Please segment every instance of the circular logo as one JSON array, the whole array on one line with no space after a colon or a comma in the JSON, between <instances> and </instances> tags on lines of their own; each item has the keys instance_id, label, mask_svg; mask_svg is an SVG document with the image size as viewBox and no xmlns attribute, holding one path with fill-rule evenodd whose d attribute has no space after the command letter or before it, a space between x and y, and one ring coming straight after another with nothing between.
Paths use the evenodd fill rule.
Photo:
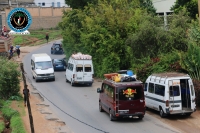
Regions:
<instances>
[{"instance_id":1,"label":"circular logo","mask_svg":"<svg viewBox=\"0 0 200 133\"><path fill-rule=\"evenodd\" d=\"M27 30L30 26L32 22L32 19L30 14L26 9L22 8L16 8L12 10L11 10L8 15L7 20L8 25L10 28L12 30L16 32L23 32Z\"/></svg>"}]
</instances>

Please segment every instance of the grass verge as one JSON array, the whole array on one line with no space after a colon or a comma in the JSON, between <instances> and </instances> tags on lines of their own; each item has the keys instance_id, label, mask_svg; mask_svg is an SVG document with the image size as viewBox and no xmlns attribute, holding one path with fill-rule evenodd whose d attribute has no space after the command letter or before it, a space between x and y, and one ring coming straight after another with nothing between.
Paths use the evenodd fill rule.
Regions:
<instances>
[{"instance_id":1,"label":"grass verge","mask_svg":"<svg viewBox=\"0 0 200 133\"><path fill-rule=\"evenodd\" d=\"M18 111L20 108L21 111L22 107L23 106L18 106L22 103L22 99L21 101L12 101L9 100L5 101L1 100L0 103L1 101L0 105L3 105L0 108L0 110L2 114L3 118L5 122L10 122L10 126L9 124L10 129L8 130L12 130L12 133L26 133L26 131L24 127L24 125L21 118L21 113ZM2 132L5 128L5 124L6 123L2 122L0 124L0 132ZM17 110L16 110L12 107L11 106L12 102L16 102L14 103L16 107L14 108L19 107L18 109L18 110ZM17 104L15 103L17 102Z\"/></svg>"},{"instance_id":2,"label":"grass verge","mask_svg":"<svg viewBox=\"0 0 200 133\"><path fill-rule=\"evenodd\" d=\"M16 46L14 45L27 46L33 46L42 44L46 43L46 41L45 37L47 33L49 36L49 41L60 39L62 38L61 34L61 30L57 29L41 29L39 30L29 30L30 34L31 35L13 35L14 39L13 40L13 45Z\"/></svg>"}]
</instances>

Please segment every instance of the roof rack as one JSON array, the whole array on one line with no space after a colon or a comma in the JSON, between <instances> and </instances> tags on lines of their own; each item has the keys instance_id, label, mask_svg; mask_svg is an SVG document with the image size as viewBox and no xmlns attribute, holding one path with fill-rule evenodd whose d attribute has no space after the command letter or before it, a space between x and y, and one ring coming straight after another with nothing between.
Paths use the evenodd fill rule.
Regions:
<instances>
[{"instance_id":1,"label":"roof rack","mask_svg":"<svg viewBox=\"0 0 200 133\"><path fill-rule=\"evenodd\" d=\"M136 77L134 76L136 75L130 76L124 76L118 73L111 73L107 74L104 74L105 79L109 81L116 82L114 83L130 82L137 81Z\"/></svg>"},{"instance_id":2,"label":"roof rack","mask_svg":"<svg viewBox=\"0 0 200 133\"><path fill-rule=\"evenodd\" d=\"M71 57L78 60L91 60L92 58L92 56L87 54L83 54L80 52L76 53L78 54L72 54Z\"/></svg>"}]
</instances>

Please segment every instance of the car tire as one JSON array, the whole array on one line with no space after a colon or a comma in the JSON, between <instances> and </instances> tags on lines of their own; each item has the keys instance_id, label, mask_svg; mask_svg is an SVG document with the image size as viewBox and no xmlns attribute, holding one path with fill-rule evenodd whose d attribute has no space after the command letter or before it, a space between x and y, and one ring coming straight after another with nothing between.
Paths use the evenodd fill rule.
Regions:
<instances>
[{"instance_id":1,"label":"car tire","mask_svg":"<svg viewBox=\"0 0 200 133\"><path fill-rule=\"evenodd\" d=\"M141 115L137 117L140 119L141 121L144 117L144 115Z\"/></svg>"},{"instance_id":2,"label":"car tire","mask_svg":"<svg viewBox=\"0 0 200 133\"><path fill-rule=\"evenodd\" d=\"M55 81L55 78L53 78L52 81Z\"/></svg>"},{"instance_id":3,"label":"car tire","mask_svg":"<svg viewBox=\"0 0 200 133\"><path fill-rule=\"evenodd\" d=\"M192 113L186 113L185 115L189 117Z\"/></svg>"},{"instance_id":4,"label":"car tire","mask_svg":"<svg viewBox=\"0 0 200 133\"><path fill-rule=\"evenodd\" d=\"M71 86L74 86L74 84L71 79Z\"/></svg>"},{"instance_id":5,"label":"car tire","mask_svg":"<svg viewBox=\"0 0 200 133\"><path fill-rule=\"evenodd\" d=\"M109 112L110 121L115 121L116 120L116 116L115 118L111 113L111 109Z\"/></svg>"},{"instance_id":6,"label":"car tire","mask_svg":"<svg viewBox=\"0 0 200 133\"><path fill-rule=\"evenodd\" d=\"M34 75L33 78L34 79L35 79Z\"/></svg>"},{"instance_id":7,"label":"car tire","mask_svg":"<svg viewBox=\"0 0 200 133\"><path fill-rule=\"evenodd\" d=\"M35 78L35 81L38 82L39 80Z\"/></svg>"},{"instance_id":8,"label":"car tire","mask_svg":"<svg viewBox=\"0 0 200 133\"><path fill-rule=\"evenodd\" d=\"M166 116L162 108L160 106L160 110L159 113L161 118L164 118Z\"/></svg>"},{"instance_id":9,"label":"car tire","mask_svg":"<svg viewBox=\"0 0 200 133\"><path fill-rule=\"evenodd\" d=\"M100 112L104 112L104 110L102 108L101 102L99 102L99 110Z\"/></svg>"}]
</instances>

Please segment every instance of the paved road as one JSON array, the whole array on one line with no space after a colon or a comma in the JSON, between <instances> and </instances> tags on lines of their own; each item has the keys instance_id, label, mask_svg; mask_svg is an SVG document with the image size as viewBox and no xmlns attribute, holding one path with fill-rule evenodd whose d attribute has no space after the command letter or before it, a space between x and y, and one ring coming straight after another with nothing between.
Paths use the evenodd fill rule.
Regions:
<instances>
[{"instance_id":1,"label":"paved road","mask_svg":"<svg viewBox=\"0 0 200 133\"><path fill-rule=\"evenodd\" d=\"M99 133L103 132L114 133L180 133L177 130L165 124L156 118L146 114L143 120L131 119L126 119L118 121L113 122L109 120L109 116L104 112L98 112L98 93L96 93L96 88L100 86L100 82L95 81L92 87L84 86L77 86L73 87L68 83L65 82L65 72L55 72L56 80L54 81L44 82L40 82L36 83L32 78L31 71L31 54L36 53L45 53L49 54L52 58L60 58L65 55L51 55L50 52L50 48L52 44L48 44L50 45L45 45L34 51L26 55L23 60L24 64L24 68L30 81L44 97L45 101L49 104L51 109L59 118L65 122L68 127L75 133Z\"/></svg>"}]
</instances>

